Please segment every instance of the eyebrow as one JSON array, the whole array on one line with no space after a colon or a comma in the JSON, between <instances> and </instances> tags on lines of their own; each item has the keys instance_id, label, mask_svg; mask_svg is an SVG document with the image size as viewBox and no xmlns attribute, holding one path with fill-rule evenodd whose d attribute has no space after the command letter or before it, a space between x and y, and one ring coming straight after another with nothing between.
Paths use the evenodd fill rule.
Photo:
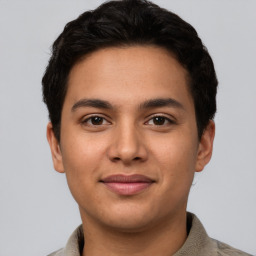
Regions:
<instances>
[{"instance_id":1,"label":"eyebrow","mask_svg":"<svg viewBox=\"0 0 256 256\"><path fill-rule=\"evenodd\" d=\"M154 98L156 99L151 99L147 100L139 105L139 109L147 109L161 107L172 107L177 108L184 109L184 106L179 102L171 98ZM99 99L81 99L74 104L71 109L73 113L76 109L77 109L81 107L91 107L103 109L114 109L114 107L107 101Z\"/></svg>"},{"instance_id":2,"label":"eyebrow","mask_svg":"<svg viewBox=\"0 0 256 256\"><path fill-rule=\"evenodd\" d=\"M81 99L73 105L71 111L72 109L72 113L73 112L77 109L81 107L91 107L103 109L113 109L113 107L108 101L97 99Z\"/></svg>"},{"instance_id":3,"label":"eyebrow","mask_svg":"<svg viewBox=\"0 0 256 256\"><path fill-rule=\"evenodd\" d=\"M154 99L151 99L147 100L141 104L140 104L139 108L142 109L154 108L161 107L172 107L177 108L184 109L184 106L179 102L178 101L171 98L158 98Z\"/></svg>"}]
</instances>

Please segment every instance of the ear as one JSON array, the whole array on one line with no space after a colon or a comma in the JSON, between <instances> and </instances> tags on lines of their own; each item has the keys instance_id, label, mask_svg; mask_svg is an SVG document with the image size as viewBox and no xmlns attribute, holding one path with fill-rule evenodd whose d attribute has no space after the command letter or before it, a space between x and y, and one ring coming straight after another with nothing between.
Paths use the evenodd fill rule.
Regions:
<instances>
[{"instance_id":1,"label":"ear","mask_svg":"<svg viewBox=\"0 0 256 256\"><path fill-rule=\"evenodd\" d=\"M213 148L213 144L215 133L215 125L214 121L210 120L208 124L201 137L198 149L197 155L196 170L194 171L198 172L201 172L211 159Z\"/></svg>"},{"instance_id":2,"label":"ear","mask_svg":"<svg viewBox=\"0 0 256 256\"><path fill-rule=\"evenodd\" d=\"M64 168L62 159L62 155L59 142L56 138L54 133L52 124L50 121L47 126L47 138L51 151L52 158L54 167L57 172L64 173Z\"/></svg>"}]
</instances>

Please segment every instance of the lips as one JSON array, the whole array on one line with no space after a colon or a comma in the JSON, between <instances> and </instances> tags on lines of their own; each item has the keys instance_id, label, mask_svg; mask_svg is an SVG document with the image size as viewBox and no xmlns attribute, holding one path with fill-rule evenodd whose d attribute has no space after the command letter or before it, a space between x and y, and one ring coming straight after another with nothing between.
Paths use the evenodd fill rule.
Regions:
<instances>
[{"instance_id":1,"label":"lips","mask_svg":"<svg viewBox=\"0 0 256 256\"><path fill-rule=\"evenodd\" d=\"M146 176L142 175L112 175L105 178L100 181L101 182L106 186L106 188L115 193L121 195L132 195L137 194L149 188L154 182L155 181Z\"/></svg>"}]
</instances>

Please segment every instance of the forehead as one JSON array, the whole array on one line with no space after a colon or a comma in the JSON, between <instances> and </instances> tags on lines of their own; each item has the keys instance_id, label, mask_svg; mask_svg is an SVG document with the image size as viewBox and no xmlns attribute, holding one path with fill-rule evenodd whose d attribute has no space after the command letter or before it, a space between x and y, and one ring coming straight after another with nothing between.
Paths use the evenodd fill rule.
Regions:
<instances>
[{"instance_id":1,"label":"forehead","mask_svg":"<svg viewBox=\"0 0 256 256\"><path fill-rule=\"evenodd\" d=\"M69 76L66 100L75 102L82 98L102 98L115 104L134 104L138 101L145 100L152 98L163 98L170 97L179 99L186 97L186 100L192 101L188 88L188 76L187 72L174 57L171 53L164 49L158 47L148 46L130 46L121 48L114 47L99 50L86 56L71 69Z\"/></svg>"}]
</instances>

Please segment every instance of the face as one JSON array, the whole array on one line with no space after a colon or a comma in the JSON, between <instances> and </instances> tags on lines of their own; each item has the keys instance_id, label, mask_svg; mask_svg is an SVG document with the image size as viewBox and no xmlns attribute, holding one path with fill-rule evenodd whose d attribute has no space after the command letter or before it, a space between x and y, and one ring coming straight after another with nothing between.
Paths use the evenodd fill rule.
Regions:
<instances>
[{"instance_id":1,"label":"face","mask_svg":"<svg viewBox=\"0 0 256 256\"><path fill-rule=\"evenodd\" d=\"M60 172L65 172L70 190L79 206L83 221L91 220L96 224L124 230L134 230L143 229L177 217L185 213L188 195L195 171L201 171L211 156L214 133L214 123L210 122L200 141L198 140L195 113L193 100L188 90L187 73L171 54L160 48L148 46L134 46L125 48L109 48L97 51L86 57L74 66L70 73L67 92L62 112L61 123L61 138L59 144L54 135L51 124L48 125L47 135L51 148L55 169Z\"/></svg>"}]
</instances>

